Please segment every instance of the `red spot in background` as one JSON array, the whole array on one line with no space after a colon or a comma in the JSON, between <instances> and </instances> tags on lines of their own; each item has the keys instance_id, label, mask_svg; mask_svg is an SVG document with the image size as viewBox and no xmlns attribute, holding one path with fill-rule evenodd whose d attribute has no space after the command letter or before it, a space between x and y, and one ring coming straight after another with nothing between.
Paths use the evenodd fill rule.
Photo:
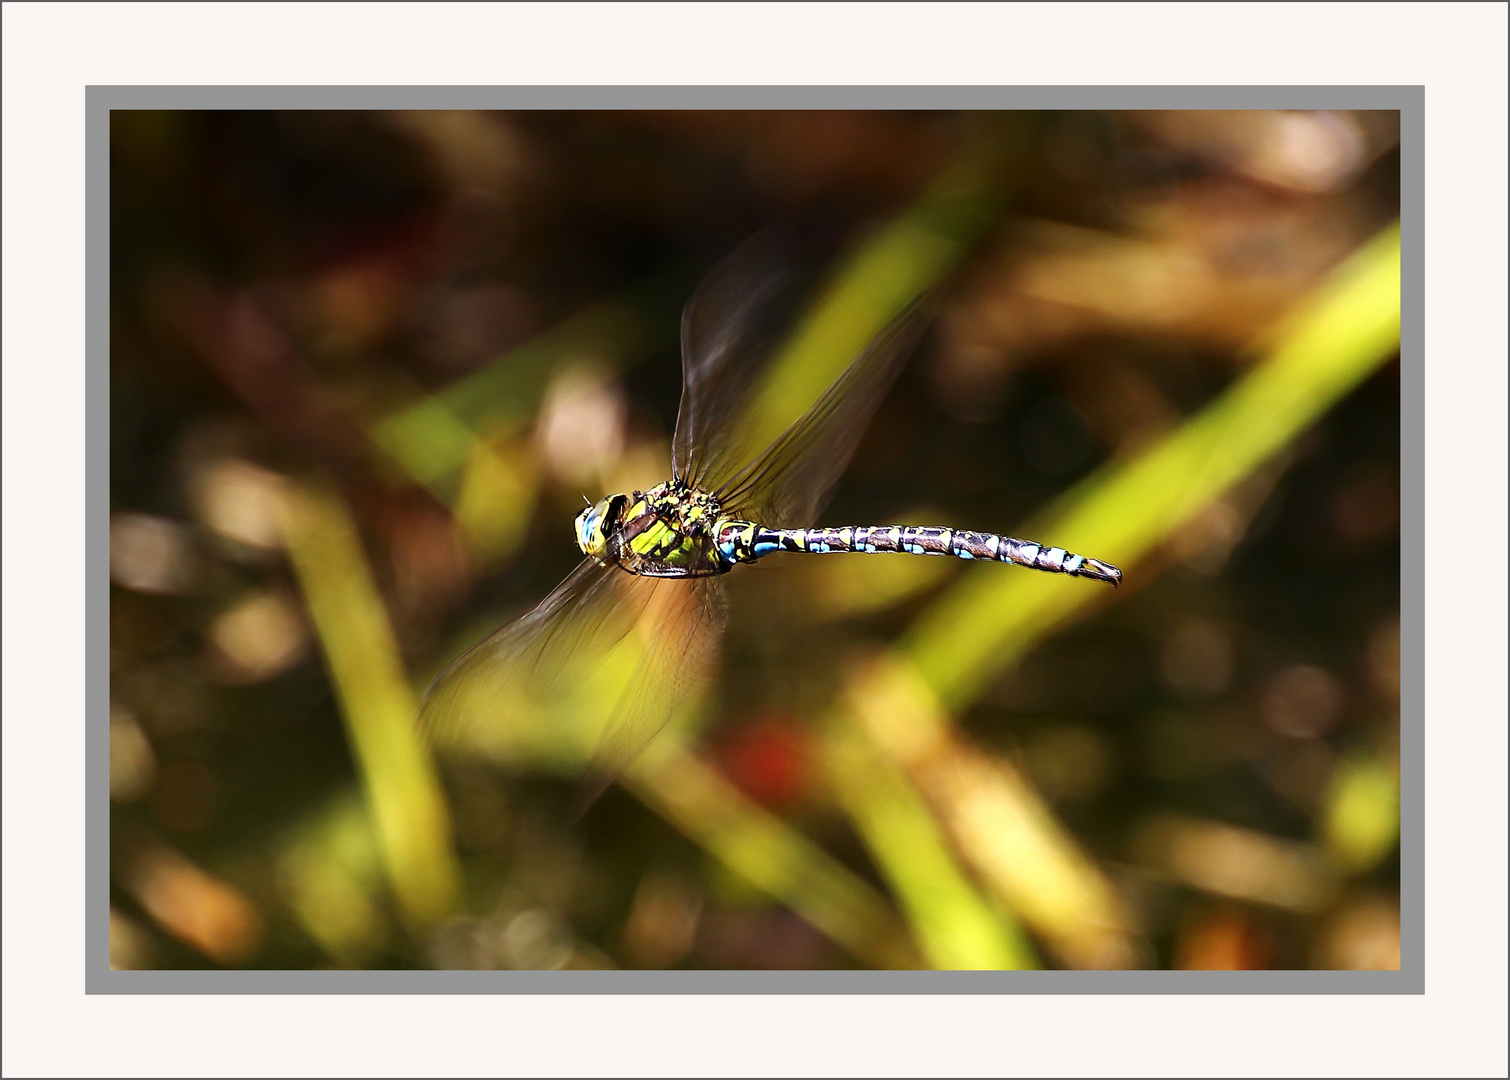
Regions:
<instances>
[{"instance_id":1,"label":"red spot in background","mask_svg":"<svg viewBox=\"0 0 1510 1080\"><path fill-rule=\"evenodd\" d=\"M1256 913L1237 905L1227 904L1197 904L1182 920L1177 932L1172 967L1183 970L1261 970L1273 967L1273 937L1267 925Z\"/></svg>"},{"instance_id":2,"label":"red spot in background","mask_svg":"<svg viewBox=\"0 0 1510 1080\"><path fill-rule=\"evenodd\" d=\"M802 798L809 786L808 743L806 732L788 717L781 715L762 715L744 722L720 738L714 748L715 760L732 783L753 800L774 809L790 807Z\"/></svg>"}]
</instances>

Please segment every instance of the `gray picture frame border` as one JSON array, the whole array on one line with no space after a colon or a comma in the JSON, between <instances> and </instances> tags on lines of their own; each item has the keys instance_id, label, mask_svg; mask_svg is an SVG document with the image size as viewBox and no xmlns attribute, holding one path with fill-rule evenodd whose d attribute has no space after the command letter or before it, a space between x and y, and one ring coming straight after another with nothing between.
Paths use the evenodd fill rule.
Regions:
<instances>
[{"instance_id":1,"label":"gray picture frame border","mask_svg":"<svg viewBox=\"0 0 1510 1080\"><path fill-rule=\"evenodd\" d=\"M115 110L434 109L566 110L663 109L841 109L902 110L1360 109L1399 110L1401 159L1401 549L1425 551L1424 334L1424 87L1419 85L1321 86L96 86L86 87L86 509L85 992L91 994L1126 994L1424 994L1424 563L1402 560L1400 752L1401 967L1399 971L1038 971L1010 972L896 971L112 971L109 967L110 835L109 773L110 113Z\"/></svg>"}]
</instances>

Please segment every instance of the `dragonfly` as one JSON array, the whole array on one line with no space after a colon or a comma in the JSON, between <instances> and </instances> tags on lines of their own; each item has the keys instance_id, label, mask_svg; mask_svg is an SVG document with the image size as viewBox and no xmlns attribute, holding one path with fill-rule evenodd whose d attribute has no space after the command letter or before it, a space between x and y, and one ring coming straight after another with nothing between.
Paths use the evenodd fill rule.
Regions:
<instances>
[{"instance_id":1,"label":"dragonfly","mask_svg":"<svg viewBox=\"0 0 1510 1080\"><path fill-rule=\"evenodd\" d=\"M1116 565L1050 545L990 532L919 525L815 525L816 517L856 451L861 437L929 322L937 300L927 291L908 304L867 344L803 415L758 453L752 454L742 422L801 296L788 249L775 233L750 239L714 269L688 300L681 323L683 386L672 442L670 479L646 490L606 495L577 514L573 533L584 558L559 586L529 612L483 639L438 675L422 698L420 721L433 737L443 740L468 723L504 721L523 695L551 685L574 659L601 654L636 629L643 644L637 673L609 714L576 799L574 816L580 816L709 679L728 618L725 578L733 570L779 554L894 553L993 562L1118 585L1123 575Z\"/></svg>"}]
</instances>

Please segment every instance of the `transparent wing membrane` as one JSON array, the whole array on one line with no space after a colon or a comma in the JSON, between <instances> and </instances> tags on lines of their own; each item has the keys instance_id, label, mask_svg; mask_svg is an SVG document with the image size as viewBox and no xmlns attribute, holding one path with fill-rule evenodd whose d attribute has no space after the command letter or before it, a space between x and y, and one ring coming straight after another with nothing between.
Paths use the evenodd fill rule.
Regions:
<instances>
[{"instance_id":1,"label":"transparent wing membrane","mask_svg":"<svg viewBox=\"0 0 1510 1080\"><path fill-rule=\"evenodd\" d=\"M640 656L605 726L574 802L573 818L586 810L688 701L708 684L727 620L727 605L724 584L719 578L701 577L681 580L661 579L636 633Z\"/></svg>"},{"instance_id":2,"label":"transparent wing membrane","mask_svg":"<svg viewBox=\"0 0 1510 1080\"><path fill-rule=\"evenodd\" d=\"M775 528L810 526L851 458L874 414L921 337L935 307L931 294L915 299L892 319L816 402L772 444L716 492L725 510Z\"/></svg>"},{"instance_id":3,"label":"transparent wing membrane","mask_svg":"<svg viewBox=\"0 0 1510 1080\"><path fill-rule=\"evenodd\" d=\"M808 294L811 276L799 272L798 244L788 231L768 229L749 240L722 261L698 288L684 311L682 328L683 389L672 447L673 475L693 487L706 487L733 474L755 448L737 445L737 420L752 388Z\"/></svg>"},{"instance_id":4,"label":"transparent wing membrane","mask_svg":"<svg viewBox=\"0 0 1510 1080\"><path fill-rule=\"evenodd\" d=\"M420 725L438 744L460 740L472 725L507 722L511 706L525 700L540 700L556 693L556 684L568 667L585 667L601 657L635 625L654 591L654 582L622 572L614 566L586 559L550 594L530 612L494 632L454 661L432 681L420 705Z\"/></svg>"},{"instance_id":5,"label":"transparent wing membrane","mask_svg":"<svg viewBox=\"0 0 1510 1080\"><path fill-rule=\"evenodd\" d=\"M440 746L463 741L490 726L521 722L525 709L565 703L588 682L590 690L602 692L605 710L598 742L574 802L574 816L586 810L691 696L706 684L724 628L727 608L721 581L710 577L672 579L637 575L588 559L532 611L495 632L455 661L433 681L420 706L420 725ZM603 660L617 649L630 649L628 678L615 671L599 672ZM586 726L599 721L591 708L576 718Z\"/></svg>"}]
</instances>

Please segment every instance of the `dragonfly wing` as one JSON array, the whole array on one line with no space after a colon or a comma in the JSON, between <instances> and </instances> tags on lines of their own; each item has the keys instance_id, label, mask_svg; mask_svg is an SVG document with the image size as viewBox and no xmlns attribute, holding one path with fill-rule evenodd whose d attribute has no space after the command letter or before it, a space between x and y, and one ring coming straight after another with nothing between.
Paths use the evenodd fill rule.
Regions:
<instances>
[{"instance_id":1,"label":"dragonfly wing","mask_svg":"<svg viewBox=\"0 0 1510 1080\"><path fill-rule=\"evenodd\" d=\"M494 632L450 664L432 682L421 701L419 716L421 728L436 742L445 744L456 740L472 725L504 720L512 702L549 693L568 663L598 659L636 623L654 591L654 582L626 573L616 567L586 558L565 580L531 611Z\"/></svg>"},{"instance_id":2,"label":"dragonfly wing","mask_svg":"<svg viewBox=\"0 0 1510 1080\"><path fill-rule=\"evenodd\" d=\"M814 404L763 452L715 492L726 510L774 528L809 527L847 466L866 428L931 319L937 303L931 293L915 299L886 325Z\"/></svg>"},{"instance_id":3,"label":"dragonfly wing","mask_svg":"<svg viewBox=\"0 0 1510 1080\"><path fill-rule=\"evenodd\" d=\"M708 683L727 619L726 593L721 577L698 577L680 580L659 579L639 627L643 650L634 675L628 683L611 717L580 786L574 806L574 817L581 815L625 769L683 705Z\"/></svg>"},{"instance_id":4,"label":"dragonfly wing","mask_svg":"<svg viewBox=\"0 0 1510 1080\"><path fill-rule=\"evenodd\" d=\"M577 813L586 809L708 679L726 620L726 604L721 580L713 576L676 579L635 575L588 558L533 610L498 630L457 659L432 682L420 706L420 726L438 744L457 742L478 725L505 722L522 701L571 692L573 684L637 627L641 651L633 672L613 708L579 789Z\"/></svg>"},{"instance_id":5,"label":"dragonfly wing","mask_svg":"<svg viewBox=\"0 0 1510 1080\"><path fill-rule=\"evenodd\" d=\"M782 340L811 284L809 276L798 273L797 242L788 232L769 228L744 243L721 262L701 284L687 304L682 322L683 389L672 446L673 475L694 487L704 486L709 478L731 475L755 448L736 445L736 422L758 374Z\"/></svg>"}]
</instances>

